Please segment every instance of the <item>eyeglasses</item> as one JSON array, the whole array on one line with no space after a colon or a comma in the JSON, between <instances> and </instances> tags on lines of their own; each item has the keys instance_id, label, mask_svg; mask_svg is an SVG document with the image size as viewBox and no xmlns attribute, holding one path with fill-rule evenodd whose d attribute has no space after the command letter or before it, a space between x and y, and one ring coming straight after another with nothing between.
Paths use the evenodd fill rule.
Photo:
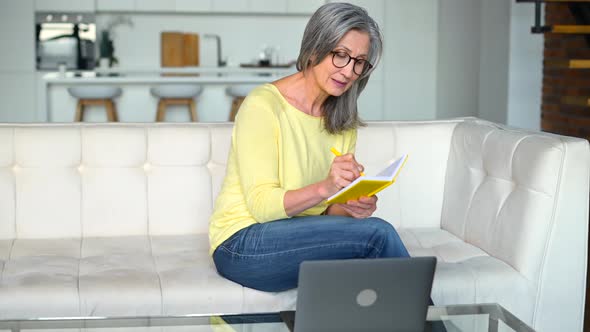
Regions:
<instances>
[{"instance_id":1,"label":"eyeglasses","mask_svg":"<svg viewBox=\"0 0 590 332\"><path fill-rule=\"evenodd\" d=\"M350 62L350 61L354 59L353 72L359 76L365 73L374 66L367 61L368 60L356 58L351 56L345 52L341 51L332 51L333 56L332 58L332 62L335 67L340 68L346 67Z\"/></svg>"}]
</instances>

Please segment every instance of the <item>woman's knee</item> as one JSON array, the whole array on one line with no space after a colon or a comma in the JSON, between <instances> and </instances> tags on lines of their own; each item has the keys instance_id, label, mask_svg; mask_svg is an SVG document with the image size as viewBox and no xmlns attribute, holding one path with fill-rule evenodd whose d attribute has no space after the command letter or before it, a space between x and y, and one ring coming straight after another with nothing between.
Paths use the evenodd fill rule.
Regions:
<instances>
[{"instance_id":1,"label":"woman's knee","mask_svg":"<svg viewBox=\"0 0 590 332\"><path fill-rule=\"evenodd\" d=\"M366 221L364 222L372 228L379 232L381 232L385 235L390 235L388 234L393 233L397 235L397 233L395 229L392 224L385 220L378 217L370 217L365 220Z\"/></svg>"},{"instance_id":2,"label":"woman's knee","mask_svg":"<svg viewBox=\"0 0 590 332\"><path fill-rule=\"evenodd\" d=\"M398 233L392 224L380 218L376 217L371 217L366 220L367 224L371 225L375 230L375 234L378 238L378 241L383 243L381 252L379 256L382 257L405 257L409 256L409 255Z\"/></svg>"}]
</instances>

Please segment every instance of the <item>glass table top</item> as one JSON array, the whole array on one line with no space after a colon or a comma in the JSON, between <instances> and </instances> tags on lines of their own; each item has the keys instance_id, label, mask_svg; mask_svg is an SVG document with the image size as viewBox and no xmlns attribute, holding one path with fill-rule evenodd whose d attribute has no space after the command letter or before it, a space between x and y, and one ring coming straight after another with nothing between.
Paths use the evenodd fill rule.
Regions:
<instances>
[{"instance_id":1,"label":"glass table top","mask_svg":"<svg viewBox=\"0 0 590 332\"><path fill-rule=\"evenodd\" d=\"M173 332L196 331L231 332L256 331L283 331L288 332L289 328L281 318L281 313L258 313L254 314L168 316L140 317L72 317L8 320L0 320L0 332L33 331L45 330L70 332L77 331L110 332L119 331L166 331ZM501 331L528 332L535 331L498 304L478 304L469 305L431 306L428 311L427 322L442 322L447 332L478 331Z\"/></svg>"}]
</instances>

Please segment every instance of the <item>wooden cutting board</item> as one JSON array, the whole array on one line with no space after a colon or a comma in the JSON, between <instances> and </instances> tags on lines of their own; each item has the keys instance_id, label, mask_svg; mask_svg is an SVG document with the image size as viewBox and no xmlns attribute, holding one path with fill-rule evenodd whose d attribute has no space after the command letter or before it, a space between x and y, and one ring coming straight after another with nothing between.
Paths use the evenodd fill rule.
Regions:
<instances>
[{"instance_id":1,"label":"wooden cutting board","mask_svg":"<svg viewBox=\"0 0 590 332\"><path fill-rule=\"evenodd\" d=\"M161 67L168 67L198 66L200 61L199 56L199 35L193 33L171 32L161 32Z\"/></svg>"},{"instance_id":2,"label":"wooden cutting board","mask_svg":"<svg viewBox=\"0 0 590 332\"><path fill-rule=\"evenodd\" d=\"M199 56L199 35L192 33L184 33L184 40L183 47L184 45L183 64L185 66L199 66L200 61Z\"/></svg>"}]
</instances>

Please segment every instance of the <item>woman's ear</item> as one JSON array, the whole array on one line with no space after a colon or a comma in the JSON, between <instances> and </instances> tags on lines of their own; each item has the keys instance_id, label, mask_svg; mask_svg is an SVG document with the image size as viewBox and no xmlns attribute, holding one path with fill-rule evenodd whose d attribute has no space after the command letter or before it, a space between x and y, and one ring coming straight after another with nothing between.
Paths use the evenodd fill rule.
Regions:
<instances>
[{"instance_id":1,"label":"woman's ear","mask_svg":"<svg viewBox=\"0 0 590 332\"><path fill-rule=\"evenodd\" d=\"M317 63L317 54L312 54L309 59L308 61L308 65L313 65L313 64Z\"/></svg>"}]
</instances>

